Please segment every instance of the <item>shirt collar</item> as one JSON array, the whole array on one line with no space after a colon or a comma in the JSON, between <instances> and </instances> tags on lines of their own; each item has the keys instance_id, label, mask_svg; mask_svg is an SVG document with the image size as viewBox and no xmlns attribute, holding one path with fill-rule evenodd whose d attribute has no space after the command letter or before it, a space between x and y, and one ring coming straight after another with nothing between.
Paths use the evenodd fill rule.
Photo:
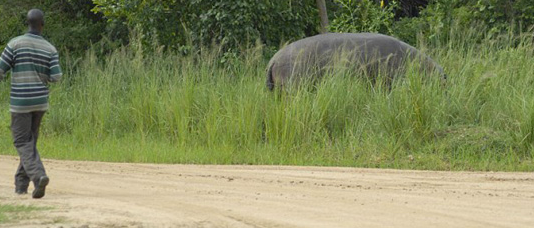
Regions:
<instances>
[{"instance_id":1,"label":"shirt collar","mask_svg":"<svg viewBox=\"0 0 534 228\"><path fill-rule=\"evenodd\" d=\"M38 32L34 31L28 31L27 34L29 34L41 37L41 36Z\"/></svg>"}]
</instances>

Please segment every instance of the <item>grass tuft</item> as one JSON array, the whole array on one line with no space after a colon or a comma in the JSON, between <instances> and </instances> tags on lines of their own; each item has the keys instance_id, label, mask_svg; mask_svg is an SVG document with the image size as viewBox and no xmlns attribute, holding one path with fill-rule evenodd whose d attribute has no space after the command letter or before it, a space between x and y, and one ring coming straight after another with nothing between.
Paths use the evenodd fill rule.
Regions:
<instances>
[{"instance_id":1,"label":"grass tuft","mask_svg":"<svg viewBox=\"0 0 534 228\"><path fill-rule=\"evenodd\" d=\"M0 204L0 224L7 223L15 220L24 219L32 216L29 213L36 211L51 209L47 207L39 207L28 205L16 205L4 204Z\"/></svg>"}]
</instances>

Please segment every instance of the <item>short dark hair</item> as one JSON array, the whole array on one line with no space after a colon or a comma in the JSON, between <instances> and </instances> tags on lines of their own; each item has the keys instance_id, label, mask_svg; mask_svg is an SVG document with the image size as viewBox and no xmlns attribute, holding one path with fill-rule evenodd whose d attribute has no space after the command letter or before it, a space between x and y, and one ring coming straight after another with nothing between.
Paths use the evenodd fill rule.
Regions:
<instances>
[{"instance_id":1,"label":"short dark hair","mask_svg":"<svg viewBox=\"0 0 534 228\"><path fill-rule=\"evenodd\" d=\"M32 9L28 11L27 18L27 22L30 27L34 28L44 25L44 12L38 9Z\"/></svg>"}]
</instances>

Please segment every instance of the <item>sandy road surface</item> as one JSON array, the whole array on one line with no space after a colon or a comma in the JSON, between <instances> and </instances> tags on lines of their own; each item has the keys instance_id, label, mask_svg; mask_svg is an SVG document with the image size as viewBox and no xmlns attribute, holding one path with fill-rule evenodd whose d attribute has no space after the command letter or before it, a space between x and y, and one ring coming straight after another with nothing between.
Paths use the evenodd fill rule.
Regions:
<instances>
[{"instance_id":1,"label":"sandy road surface","mask_svg":"<svg viewBox=\"0 0 534 228\"><path fill-rule=\"evenodd\" d=\"M107 163L45 160L51 180L46 197L40 200L32 200L29 195L20 197L13 193L12 177L18 162L16 157L0 156L0 202L44 206L53 206L51 210L38 213L35 218L16 223L0 225L11 227L201 227L512 227L534 227L534 173L487 173L407 171L342 168L258 166L208 166L186 165L118 164Z\"/></svg>"}]
</instances>

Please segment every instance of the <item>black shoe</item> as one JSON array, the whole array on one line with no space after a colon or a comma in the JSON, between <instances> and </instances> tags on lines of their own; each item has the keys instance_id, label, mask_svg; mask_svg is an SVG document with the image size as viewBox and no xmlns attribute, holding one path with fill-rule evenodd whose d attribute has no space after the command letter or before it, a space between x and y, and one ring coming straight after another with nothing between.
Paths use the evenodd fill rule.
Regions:
<instances>
[{"instance_id":1,"label":"black shoe","mask_svg":"<svg viewBox=\"0 0 534 228\"><path fill-rule=\"evenodd\" d=\"M19 195L27 194L28 193L26 188L25 190L22 189L17 189L16 188L15 193Z\"/></svg>"},{"instance_id":2,"label":"black shoe","mask_svg":"<svg viewBox=\"0 0 534 228\"><path fill-rule=\"evenodd\" d=\"M40 177L38 182L35 187L35 189L32 194L32 197L37 199L38 198L42 198L45 194L45 189L49 182L49 178L47 176L43 176L41 177Z\"/></svg>"},{"instance_id":3,"label":"black shoe","mask_svg":"<svg viewBox=\"0 0 534 228\"><path fill-rule=\"evenodd\" d=\"M28 185L26 184L21 184L19 185L15 184L15 193L19 195L26 194L28 193Z\"/></svg>"}]
</instances>

